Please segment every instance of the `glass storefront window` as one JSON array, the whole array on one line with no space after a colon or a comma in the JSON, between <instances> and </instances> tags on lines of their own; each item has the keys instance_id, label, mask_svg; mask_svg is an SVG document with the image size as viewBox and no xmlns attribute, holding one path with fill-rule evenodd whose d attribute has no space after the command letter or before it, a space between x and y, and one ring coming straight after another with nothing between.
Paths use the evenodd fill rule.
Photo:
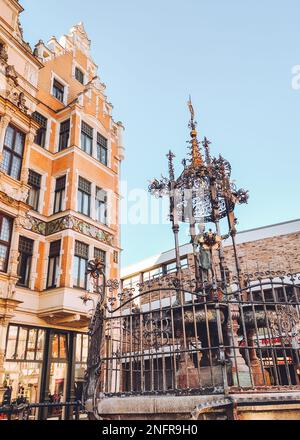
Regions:
<instances>
[{"instance_id":1,"label":"glass storefront window","mask_svg":"<svg viewBox=\"0 0 300 440\"><path fill-rule=\"evenodd\" d=\"M68 378L72 368L74 374L74 388L76 399L81 401L84 382L84 376L87 364L89 337L85 334L77 334L57 331L49 329L30 328L25 326L11 325L8 330L7 336L4 367L5 371L4 386L6 390L2 404L39 403L41 397L52 402L65 402L71 394L70 385ZM66 412L60 408L54 407L48 411L46 418L64 418ZM74 337L75 364L72 364L73 353L70 353L70 343ZM32 410L29 418L34 419L40 416L40 410ZM49 365L45 363L45 354L49 349ZM45 347L46 333L50 338L49 346ZM46 378L43 382L41 377Z\"/></svg>"},{"instance_id":2,"label":"glass storefront window","mask_svg":"<svg viewBox=\"0 0 300 440\"><path fill-rule=\"evenodd\" d=\"M28 333L28 329L20 328L19 327L18 344L16 352L16 360L22 360L26 359L26 346Z\"/></svg>"},{"instance_id":3,"label":"glass storefront window","mask_svg":"<svg viewBox=\"0 0 300 440\"><path fill-rule=\"evenodd\" d=\"M18 327L13 326L9 327L7 342L6 355L7 360L8 359L15 359L16 347L17 338L18 332Z\"/></svg>"},{"instance_id":4,"label":"glass storefront window","mask_svg":"<svg viewBox=\"0 0 300 440\"><path fill-rule=\"evenodd\" d=\"M35 362L4 362L5 378L4 385L6 389L6 394L4 397L6 405L7 404L35 403L39 403L39 398L41 374L42 364Z\"/></svg>"},{"instance_id":5,"label":"glass storefront window","mask_svg":"<svg viewBox=\"0 0 300 440\"><path fill-rule=\"evenodd\" d=\"M5 357L7 360L26 361L24 360L33 361L42 361L43 357L45 330L31 329L24 327L10 326L8 332L6 351Z\"/></svg>"}]
</instances>

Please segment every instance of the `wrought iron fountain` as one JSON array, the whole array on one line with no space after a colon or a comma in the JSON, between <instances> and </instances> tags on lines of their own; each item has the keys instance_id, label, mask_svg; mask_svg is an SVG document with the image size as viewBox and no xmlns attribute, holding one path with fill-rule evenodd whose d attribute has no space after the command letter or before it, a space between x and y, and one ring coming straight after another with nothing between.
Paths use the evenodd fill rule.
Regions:
<instances>
[{"instance_id":1,"label":"wrought iron fountain","mask_svg":"<svg viewBox=\"0 0 300 440\"><path fill-rule=\"evenodd\" d=\"M169 176L153 180L149 186L150 193L157 197L168 196L170 203L170 219L174 236L176 263L176 274L142 281L127 290L116 280L106 280L101 260L90 261L88 271L95 284L98 299L90 325L91 340L86 380L85 401L92 401L94 414L98 414L99 399L152 395L207 395L254 390L269 390L287 386L297 388L300 384L299 344L300 340L299 275L284 273L278 270L248 275L241 270L236 242L237 226L235 206L248 203L248 191L236 187L232 180L230 163L221 156L217 158L211 156L210 141L206 138L199 143L194 109L190 99L188 104L190 112L190 124L189 158L184 160L182 173L175 178L174 155L170 150L167 156ZM188 269L182 270L179 240L180 224L188 224L193 254L193 260ZM226 260L223 243L230 238L234 264L229 266ZM86 302L92 298L88 295L83 298ZM270 294L266 300L266 288ZM279 289L282 296L278 300Z\"/></svg>"}]
</instances>

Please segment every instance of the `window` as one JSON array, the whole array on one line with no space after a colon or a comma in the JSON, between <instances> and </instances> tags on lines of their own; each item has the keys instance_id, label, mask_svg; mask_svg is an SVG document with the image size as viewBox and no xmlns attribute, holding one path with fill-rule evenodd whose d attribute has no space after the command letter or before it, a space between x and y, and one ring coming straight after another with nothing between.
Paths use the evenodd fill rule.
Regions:
<instances>
[{"instance_id":1,"label":"window","mask_svg":"<svg viewBox=\"0 0 300 440\"><path fill-rule=\"evenodd\" d=\"M33 251L33 244L34 244L33 240L21 236L19 240L19 254L20 252L19 261L18 271L19 279L18 284L25 287L29 287L30 274L31 270L31 266Z\"/></svg>"},{"instance_id":2,"label":"window","mask_svg":"<svg viewBox=\"0 0 300 440\"><path fill-rule=\"evenodd\" d=\"M97 221L98 221L103 224L107 224L107 192L102 189L97 187L96 190L96 198L95 203L96 215Z\"/></svg>"},{"instance_id":3,"label":"window","mask_svg":"<svg viewBox=\"0 0 300 440\"><path fill-rule=\"evenodd\" d=\"M104 274L106 274L106 252L100 249L96 248L94 248L94 258L96 259L100 259L104 266ZM97 285L101 285L102 281L102 279L101 277L101 281L95 280L95 282L93 285L93 289L94 293L97 293Z\"/></svg>"},{"instance_id":4,"label":"window","mask_svg":"<svg viewBox=\"0 0 300 440\"><path fill-rule=\"evenodd\" d=\"M31 206L33 210L38 211L39 206L39 202L41 185L41 175L31 170L29 170L29 174L28 183L31 187L28 198L27 203Z\"/></svg>"},{"instance_id":5,"label":"window","mask_svg":"<svg viewBox=\"0 0 300 440\"><path fill-rule=\"evenodd\" d=\"M47 129L47 124L48 120L38 112L34 112L33 115L32 115L36 122L40 123L40 127L37 131L35 139L35 143L43 148L45 148L46 135Z\"/></svg>"},{"instance_id":6,"label":"window","mask_svg":"<svg viewBox=\"0 0 300 440\"><path fill-rule=\"evenodd\" d=\"M91 183L84 179L80 177L79 176L78 191L78 212L79 212L87 216L90 216L90 211L91 191Z\"/></svg>"},{"instance_id":7,"label":"window","mask_svg":"<svg viewBox=\"0 0 300 440\"><path fill-rule=\"evenodd\" d=\"M67 148L68 148L69 143L70 129L70 119L67 120L60 124L59 146L59 151L61 151Z\"/></svg>"},{"instance_id":8,"label":"window","mask_svg":"<svg viewBox=\"0 0 300 440\"><path fill-rule=\"evenodd\" d=\"M87 268L89 248L88 245L78 241L76 241L75 244L74 269L73 267L73 282L74 286L79 288L86 289L87 287L87 274L86 272Z\"/></svg>"},{"instance_id":9,"label":"window","mask_svg":"<svg viewBox=\"0 0 300 440\"><path fill-rule=\"evenodd\" d=\"M57 287L58 278L59 272L59 261L61 246L61 240L57 240L59 241L52 242L50 245L49 256L48 267L47 284L47 288L53 288Z\"/></svg>"},{"instance_id":10,"label":"window","mask_svg":"<svg viewBox=\"0 0 300 440\"><path fill-rule=\"evenodd\" d=\"M44 341L45 335L45 331L40 329L23 327L15 326L9 326L9 328L6 345L5 356L8 361L12 361L16 360L21 361L30 361L34 362L43 360Z\"/></svg>"},{"instance_id":11,"label":"window","mask_svg":"<svg viewBox=\"0 0 300 440\"><path fill-rule=\"evenodd\" d=\"M64 85L59 82L58 80L54 79L53 84L53 92L52 92L54 97L58 99L59 101L64 102L64 89L65 89Z\"/></svg>"},{"instance_id":12,"label":"window","mask_svg":"<svg viewBox=\"0 0 300 440\"><path fill-rule=\"evenodd\" d=\"M106 265L106 252L100 249L96 248L94 250L94 258L97 259L99 258L104 265L105 267Z\"/></svg>"},{"instance_id":13,"label":"window","mask_svg":"<svg viewBox=\"0 0 300 440\"><path fill-rule=\"evenodd\" d=\"M5 272L7 271L8 259L9 255L10 245L12 230L12 219L8 217L3 215L0 212L0 270L1 272Z\"/></svg>"},{"instance_id":14,"label":"window","mask_svg":"<svg viewBox=\"0 0 300 440\"><path fill-rule=\"evenodd\" d=\"M102 134L97 133L97 158L100 162L106 166L108 165L108 152L107 139L101 135Z\"/></svg>"},{"instance_id":15,"label":"window","mask_svg":"<svg viewBox=\"0 0 300 440\"><path fill-rule=\"evenodd\" d=\"M82 122L81 135L81 149L87 153L87 154L92 155L93 139L93 128L92 128L87 124L84 122Z\"/></svg>"},{"instance_id":16,"label":"window","mask_svg":"<svg viewBox=\"0 0 300 440\"><path fill-rule=\"evenodd\" d=\"M162 269L163 275L166 275L177 272L176 261L172 261L174 262L171 262L162 266ZM181 260L181 269L185 269L188 268L188 261L187 257L182 257Z\"/></svg>"},{"instance_id":17,"label":"window","mask_svg":"<svg viewBox=\"0 0 300 440\"><path fill-rule=\"evenodd\" d=\"M21 171L23 154L25 141L25 135L20 131L13 126L9 125L6 131L4 143L3 148L3 160L1 166L2 170L7 174L17 180L19 180Z\"/></svg>"},{"instance_id":18,"label":"window","mask_svg":"<svg viewBox=\"0 0 300 440\"><path fill-rule=\"evenodd\" d=\"M84 74L77 66L75 69L75 76L76 80L80 82L82 84L84 84Z\"/></svg>"},{"instance_id":19,"label":"window","mask_svg":"<svg viewBox=\"0 0 300 440\"><path fill-rule=\"evenodd\" d=\"M63 211L63 205L65 197L66 177L67 176L62 176L64 177L57 178L56 181L55 193L54 202L54 209L53 213L55 214Z\"/></svg>"}]
</instances>

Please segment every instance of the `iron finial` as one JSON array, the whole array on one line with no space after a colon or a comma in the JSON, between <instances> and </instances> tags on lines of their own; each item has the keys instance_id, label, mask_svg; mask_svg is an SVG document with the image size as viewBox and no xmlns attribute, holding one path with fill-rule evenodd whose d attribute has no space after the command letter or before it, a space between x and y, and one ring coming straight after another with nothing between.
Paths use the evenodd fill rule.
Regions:
<instances>
[{"instance_id":1,"label":"iron finial","mask_svg":"<svg viewBox=\"0 0 300 440\"><path fill-rule=\"evenodd\" d=\"M191 147L192 165L195 169L196 168L200 167L203 163L203 161L199 146L199 143L197 137L197 132L196 128L197 124L195 121L195 113L193 105L191 99L191 95L189 98L188 105L191 116L189 127L191 130L191 142L190 140Z\"/></svg>"}]
</instances>

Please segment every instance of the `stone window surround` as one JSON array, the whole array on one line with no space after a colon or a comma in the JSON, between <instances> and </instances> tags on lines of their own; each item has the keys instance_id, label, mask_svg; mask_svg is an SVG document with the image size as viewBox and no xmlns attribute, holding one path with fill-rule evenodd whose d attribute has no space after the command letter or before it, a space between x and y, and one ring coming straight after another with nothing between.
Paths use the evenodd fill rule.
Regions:
<instances>
[{"instance_id":1,"label":"stone window surround","mask_svg":"<svg viewBox=\"0 0 300 440\"><path fill-rule=\"evenodd\" d=\"M50 247L51 243L57 241L61 240L61 246L59 260L57 278L57 284L56 289L61 287L62 265L62 261L64 253L63 247L64 239L67 235L65 232L51 236L51 240L47 240L45 243L45 255L43 269L43 281L42 285L43 291L55 290L53 289L55 288L47 288L48 268L49 261Z\"/></svg>"},{"instance_id":2,"label":"stone window surround","mask_svg":"<svg viewBox=\"0 0 300 440\"><path fill-rule=\"evenodd\" d=\"M104 188L97 183L91 180L89 175L84 173L80 170L76 169L76 177L75 192L76 196L75 205L75 212L84 216L84 214L81 214L78 210L78 202L77 198L78 188L79 176L85 179L91 183L91 194L90 215L88 218L90 218L95 222L99 224L109 228L112 223L112 205L113 191L109 189ZM106 224L102 224L97 220L96 211L96 188L101 188L106 192L107 198L107 211L106 220L107 218Z\"/></svg>"},{"instance_id":3,"label":"stone window surround","mask_svg":"<svg viewBox=\"0 0 300 440\"><path fill-rule=\"evenodd\" d=\"M38 210L33 212L43 215L42 214L45 207L45 194L47 191L47 181L48 173L45 173L45 171L37 167L30 167L31 170L41 175L41 185L40 189L38 206Z\"/></svg>"},{"instance_id":4,"label":"stone window surround","mask_svg":"<svg viewBox=\"0 0 300 440\"><path fill-rule=\"evenodd\" d=\"M96 122L94 118L90 118L86 115L80 115L80 129L79 148L84 152L81 147L81 130L82 122L84 122L90 126L93 130L93 135L92 156L93 158L104 167L106 168L106 167L111 169L112 161L111 157L112 147L112 142L111 137L101 125L101 124ZM107 139L107 154L108 156L107 165L105 165L98 160L97 157L97 132Z\"/></svg>"},{"instance_id":5,"label":"stone window surround","mask_svg":"<svg viewBox=\"0 0 300 440\"><path fill-rule=\"evenodd\" d=\"M73 79L77 81L75 75L75 71L77 67L83 73L84 77L84 83L81 85L84 86L87 84L88 80L88 75L86 70L75 60L73 60L72 67L72 75Z\"/></svg>"},{"instance_id":6,"label":"stone window surround","mask_svg":"<svg viewBox=\"0 0 300 440\"><path fill-rule=\"evenodd\" d=\"M51 126L52 118L46 112L41 109L37 107L35 111L39 113L47 119L46 135L45 140L45 145L46 146L42 147L35 143L35 140L33 143L44 150L45 150L49 151L50 141L51 130Z\"/></svg>"},{"instance_id":7,"label":"stone window surround","mask_svg":"<svg viewBox=\"0 0 300 440\"><path fill-rule=\"evenodd\" d=\"M69 84L59 76L56 72L52 71L51 72L50 91L50 95L60 103L60 104L64 104L66 106L68 102L69 90ZM63 102L62 102L56 98L55 97L53 94L53 86L55 78L58 82L60 82L64 87L64 97Z\"/></svg>"},{"instance_id":8,"label":"stone window surround","mask_svg":"<svg viewBox=\"0 0 300 440\"><path fill-rule=\"evenodd\" d=\"M54 215L60 214L60 213L54 214L53 213L54 209L55 193L56 184L56 180L61 177L66 176L65 197L64 202L63 200L63 205L61 213L66 211L67 204L68 200L68 196L69 180L70 169L65 170L59 173L51 176L50 197L50 204L49 204L47 216L50 217Z\"/></svg>"},{"instance_id":9,"label":"stone window surround","mask_svg":"<svg viewBox=\"0 0 300 440\"><path fill-rule=\"evenodd\" d=\"M89 238L85 236L79 234L74 231L72 231L68 236L73 238L72 250L71 252L72 258L72 262L69 273L71 282L70 283L70 288L75 288L73 282L73 261L75 253L75 241L79 241L89 246L89 261L94 259L94 255L95 249L100 249L106 252L107 257L106 266L106 275L110 274L111 266L111 258L110 258L113 254L113 249L110 247L104 244L95 243L95 240ZM87 290L91 293L93 293L93 289L92 285L88 279L88 283Z\"/></svg>"}]
</instances>

